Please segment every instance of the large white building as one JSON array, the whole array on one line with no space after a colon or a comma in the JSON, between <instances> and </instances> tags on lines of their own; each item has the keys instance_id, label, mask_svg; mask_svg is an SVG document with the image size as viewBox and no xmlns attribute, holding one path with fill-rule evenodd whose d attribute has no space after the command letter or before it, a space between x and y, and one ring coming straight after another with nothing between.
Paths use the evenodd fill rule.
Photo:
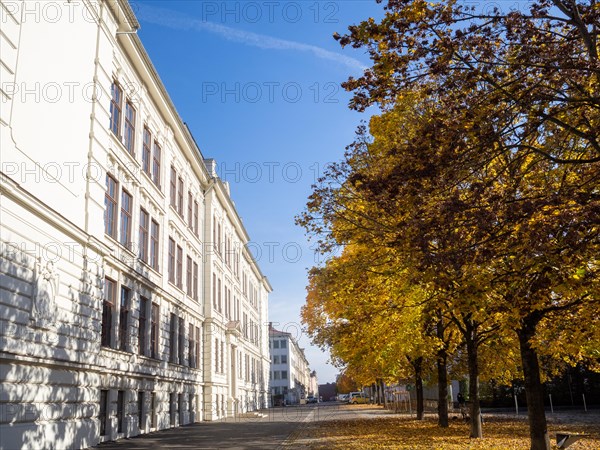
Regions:
<instances>
[{"instance_id":1,"label":"large white building","mask_svg":"<svg viewBox=\"0 0 600 450\"><path fill-rule=\"evenodd\" d=\"M185 124L181 120L136 33L139 26L127 0L76 0L60 2L0 0L2 31L0 35L0 360L0 449L58 449L87 447L102 442L203 420L213 420L268 406L269 356L267 320L269 283L244 245L250 240L231 200L228 186L217 177L214 160L205 160Z\"/></svg>"},{"instance_id":2,"label":"large white building","mask_svg":"<svg viewBox=\"0 0 600 450\"><path fill-rule=\"evenodd\" d=\"M299 347L298 343L291 333L277 330L270 325L269 332L271 355L271 367L270 386L274 405L285 401L288 405L301 403L309 396L318 395L318 386L316 382L316 372L313 379L303 348Z\"/></svg>"}]
</instances>

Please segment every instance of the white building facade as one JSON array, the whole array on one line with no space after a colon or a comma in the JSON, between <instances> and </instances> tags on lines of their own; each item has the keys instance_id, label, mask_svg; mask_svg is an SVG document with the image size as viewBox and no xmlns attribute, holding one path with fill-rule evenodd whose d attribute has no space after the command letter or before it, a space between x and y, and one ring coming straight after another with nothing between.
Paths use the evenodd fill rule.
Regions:
<instances>
[{"instance_id":1,"label":"white building facade","mask_svg":"<svg viewBox=\"0 0 600 450\"><path fill-rule=\"evenodd\" d=\"M244 245L250 240L231 200L228 187L217 177L212 160L205 160L185 124L181 120L136 33L138 24L127 0L49 2L0 0L2 31L0 35L0 221L0 386L0 448L83 448L102 442L203 420L213 420L267 406L269 361L267 318L270 284Z\"/></svg>"},{"instance_id":2,"label":"white building facade","mask_svg":"<svg viewBox=\"0 0 600 450\"><path fill-rule=\"evenodd\" d=\"M312 390L311 379L311 374L308 362L303 349L299 347L298 343L291 333L277 330L270 325L269 331L269 335L271 354L271 364L270 385L273 404L278 405L284 401L288 405L303 403L307 396L314 395L318 395L315 390Z\"/></svg>"}]
</instances>

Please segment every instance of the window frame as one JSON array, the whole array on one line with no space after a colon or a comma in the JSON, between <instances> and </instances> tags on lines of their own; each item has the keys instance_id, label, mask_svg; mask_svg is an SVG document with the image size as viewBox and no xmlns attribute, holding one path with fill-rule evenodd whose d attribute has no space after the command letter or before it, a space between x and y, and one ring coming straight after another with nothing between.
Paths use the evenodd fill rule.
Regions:
<instances>
[{"instance_id":1,"label":"window frame","mask_svg":"<svg viewBox=\"0 0 600 450\"><path fill-rule=\"evenodd\" d=\"M168 281L175 285L176 277L175 268L176 248L176 244L173 238L169 237L168 246L168 253L169 251L168 260Z\"/></svg>"},{"instance_id":2,"label":"window frame","mask_svg":"<svg viewBox=\"0 0 600 450\"><path fill-rule=\"evenodd\" d=\"M169 341L170 345L169 346L169 362L176 364L178 355L176 344L177 342L177 326L178 322L176 313L170 313L170 320Z\"/></svg>"},{"instance_id":3,"label":"window frame","mask_svg":"<svg viewBox=\"0 0 600 450\"><path fill-rule=\"evenodd\" d=\"M155 220L151 218L150 227L150 266L157 271L159 271L160 267L159 263L160 259L160 227L159 223Z\"/></svg>"},{"instance_id":4,"label":"window frame","mask_svg":"<svg viewBox=\"0 0 600 450\"><path fill-rule=\"evenodd\" d=\"M178 364L184 365L185 361L185 320L183 317L179 317L178 320Z\"/></svg>"},{"instance_id":5,"label":"window frame","mask_svg":"<svg viewBox=\"0 0 600 450\"><path fill-rule=\"evenodd\" d=\"M159 344L160 322L160 308L158 304L154 302L151 303L150 326L150 357L154 359L159 359L160 356L159 351Z\"/></svg>"},{"instance_id":6,"label":"window frame","mask_svg":"<svg viewBox=\"0 0 600 450\"><path fill-rule=\"evenodd\" d=\"M111 88L111 95L110 118L110 129L117 138L121 139L121 126L122 112L123 94L123 90L119 83L114 79Z\"/></svg>"},{"instance_id":7,"label":"window frame","mask_svg":"<svg viewBox=\"0 0 600 450\"><path fill-rule=\"evenodd\" d=\"M176 285L179 289L183 290L183 250L181 246L177 245L177 258L176 265L177 263L176 280Z\"/></svg>"},{"instance_id":8,"label":"window frame","mask_svg":"<svg viewBox=\"0 0 600 450\"><path fill-rule=\"evenodd\" d=\"M188 223L188 227L193 230L193 197L192 193L189 189L188 192L188 196L187 215L188 215L187 219Z\"/></svg>"},{"instance_id":9,"label":"window frame","mask_svg":"<svg viewBox=\"0 0 600 450\"><path fill-rule=\"evenodd\" d=\"M121 191L120 226L119 228L120 230L119 242L127 249L131 249L132 240L131 239L132 218L133 202L133 197L124 187ZM129 200L126 202L125 200Z\"/></svg>"},{"instance_id":10,"label":"window frame","mask_svg":"<svg viewBox=\"0 0 600 450\"><path fill-rule=\"evenodd\" d=\"M193 275L193 262L191 256L187 255L186 258L186 294L191 298L193 295L193 283L192 279Z\"/></svg>"},{"instance_id":11,"label":"window frame","mask_svg":"<svg viewBox=\"0 0 600 450\"><path fill-rule=\"evenodd\" d=\"M135 157L135 130L136 114L136 110L131 100L127 99L125 103L124 126L123 140L123 144L131 156Z\"/></svg>"},{"instance_id":12,"label":"window frame","mask_svg":"<svg viewBox=\"0 0 600 450\"><path fill-rule=\"evenodd\" d=\"M193 281L193 285L192 298L196 300L198 300L199 279L199 267L197 262L193 260L193 275L192 273Z\"/></svg>"},{"instance_id":13,"label":"window frame","mask_svg":"<svg viewBox=\"0 0 600 450\"><path fill-rule=\"evenodd\" d=\"M112 348L113 346L112 328L113 328L114 317L116 298L116 291L117 285L116 281L105 276L104 285L103 311L102 314L101 339L101 346Z\"/></svg>"},{"instance_id":14,"label":"window frame","mask_svg":"<svg viewBox=\"0 0 600 450\"><path fill-rule=\"evenodd\" d=\"M139 235L139 257L144 263L148 263L149 259L148 243L150 231L150 215L144 208L140 208Z\"/></svg>"},{"instance_id":15,"label":"window frame","mask_svg":"<svg viewBox=\"0 0 600 450\"><path fill-rule=\"evenodd\" d=\"M138 322L138 351L139 355L146 356L146 349L147 345L146 338L146 333L148 324L147 311L149 301L148 297L140 296L140 302Z\"/></svg>"},{"instance_id":16,"label":"window frame","mask_svg":"<svg viewBox=\"0 0 600 450\"><path fill-rule=\"evenodd\" d=\"M117 433L123 433L124 428L125 406L125 390L117 390L117 408L116 412L117 422Z\"/></svg>"},{"instance_id":17,"label":"window frame","mask_svg":"<svg viewBox=\"0 0 600 450\"><path fill-rule=\"evenodd\" d=\"M170 173L170 204L173 208L177 210L177 172L174 166L172 165L171 164Z\"/></svg>"},{"instance_id":18,"label":"window frame","mask_svg":"<svg viewBox=\"0 0 600 450\"><path fill-rule=\"evenodd\" d=\"M119 317L118 340L118 349L124 351L129 351L128 346L129 330L128 326L131 301L131 289L126 286L121 285L121 292L119 308Z\"/></svg>"},{"instance_id":19,"label":"window frame","mask_svg":"<svg viewBox=\"0 0 600 450\"><path fill-rule=\"evenodd\" d=\"M199 204L197 200L194 200L194 210L193 227L193 231L196 236L199 236Z\"/></svg>"},{"instance_id":20,"label":"window frame","mask_svg":"<svg viewBox=\"0 0 600 450\"><path fill-rule=\"evenodd\" d=\"M105 211L104 215L105 223L105 234L106 234L116 240L118 236L118 216L117 212L118 206L118 200L119 184L117 180L114 176L107 172L106 177L105 206Z\"/></svg>"},{"instance_id":21,"label":"window frame","mask_svg":"<svg viewBox=\"0 0 600 450\"><path fill-rule=\"evenodd\" d=\"M160 145L155 138L153 148L152 171L152 179L155 185L161 190L161 170L162 150Z\"/></svg>"},{"instance_id":22,"label":"window frame","mask_svg":"<svg viewBox=\"0 0 600 450\"><path fill-rule=\"evenodd\" d=\"M142 146L142 169L147 175L151 177L152 153L151 147L152 145L152 135L150 130L147 125L144 125L143 131Z\"/></svg>"},{"instance_id":23,"label":"window frame","mask_svg":"<svg viewBox=\"0 0 600 450\"><path fill-rule=\"evenodd\" d=\"M177 193L177 210L181 218L184 218L184 183L183 179L180 175L178 178Z\"/></svg>"}]
</instances>

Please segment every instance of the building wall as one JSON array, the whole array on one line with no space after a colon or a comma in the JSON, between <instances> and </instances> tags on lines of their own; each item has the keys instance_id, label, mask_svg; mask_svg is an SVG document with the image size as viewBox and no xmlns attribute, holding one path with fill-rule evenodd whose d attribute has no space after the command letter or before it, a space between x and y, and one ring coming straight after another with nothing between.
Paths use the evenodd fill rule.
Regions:
<instances>
[{"instance_id":1,"label":"building wall","mask_svg":"<svg viewBox=\"0 0 600 450\"><path fill-rule=\"evenodd\" d=\"M0 351L0 448L82 448L102 442L201 420L211 420L266 405L267 380L263 373L268 357L266 322L270 285L243 246L250 241L224 186L206 166L201 154L175 110L136 35L116 33L134 31L135 19L126 1L21 2L0 1L3 31L0 37L2 84L0 91L1 192L0 215ZM251 305L231 269L213 250L211 217L215 210L238 245L241 263L259 292ZM216 270L240 299L240 314L246 313L259 328L252 342L232 318L213 308L211 276ZM128 150L123 119L117 133L111 131L111 90L115 81L123 90L123 115L127 100L135 108L134 145ZM142 208L159 227L156 263L141 256ZM112 237L105 228L107 173L116 181L117 232ZM151 154L155 143L161 148L160 170L145 172L143 157L144 126L151 132ZM126 204L124 192L131 195L129 238L122 242L122 209ZM171 165L177 174L175 206L170 199ZM169 276L171 238L175 244L175 280ZM254 379L246 374L246 354L254 360ZM189 215L189 198L199 206ZM183 211L178 210L179 191L183 194Z\"/></svg>"},{"instance_id":2,"label":"building wall","mask_svg":"<svg viewBox=\"0 0 600 450\"><path fill-rule=\"evenodd\" d=\"M311 379L309 365L303 350L298 345L294 338L289 333L271 329L270 334L271 360L271 373L270 379L271 395L283 395L288 404L298 404L311 393L310 386ZM282 362L283 356L287 362Z\"/></svg>"}]
</instances>

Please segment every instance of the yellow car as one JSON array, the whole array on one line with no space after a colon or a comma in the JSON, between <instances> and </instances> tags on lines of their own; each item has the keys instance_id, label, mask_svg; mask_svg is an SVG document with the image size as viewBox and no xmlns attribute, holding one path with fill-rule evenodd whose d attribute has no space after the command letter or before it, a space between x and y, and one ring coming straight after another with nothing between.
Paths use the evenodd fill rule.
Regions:
<instances>
[{"instance_id":1,"label":"yellow car","mask_svg":"<svg viewBox=\"0 0 600 450\"><path fill-rule=\"evenodd\" d=\"M353 404L364 404L369 403L369 398L365 396L366 395L362 392L351 392L349 395L348 399L348 403Z\"/></svg>"}]
</instances>

